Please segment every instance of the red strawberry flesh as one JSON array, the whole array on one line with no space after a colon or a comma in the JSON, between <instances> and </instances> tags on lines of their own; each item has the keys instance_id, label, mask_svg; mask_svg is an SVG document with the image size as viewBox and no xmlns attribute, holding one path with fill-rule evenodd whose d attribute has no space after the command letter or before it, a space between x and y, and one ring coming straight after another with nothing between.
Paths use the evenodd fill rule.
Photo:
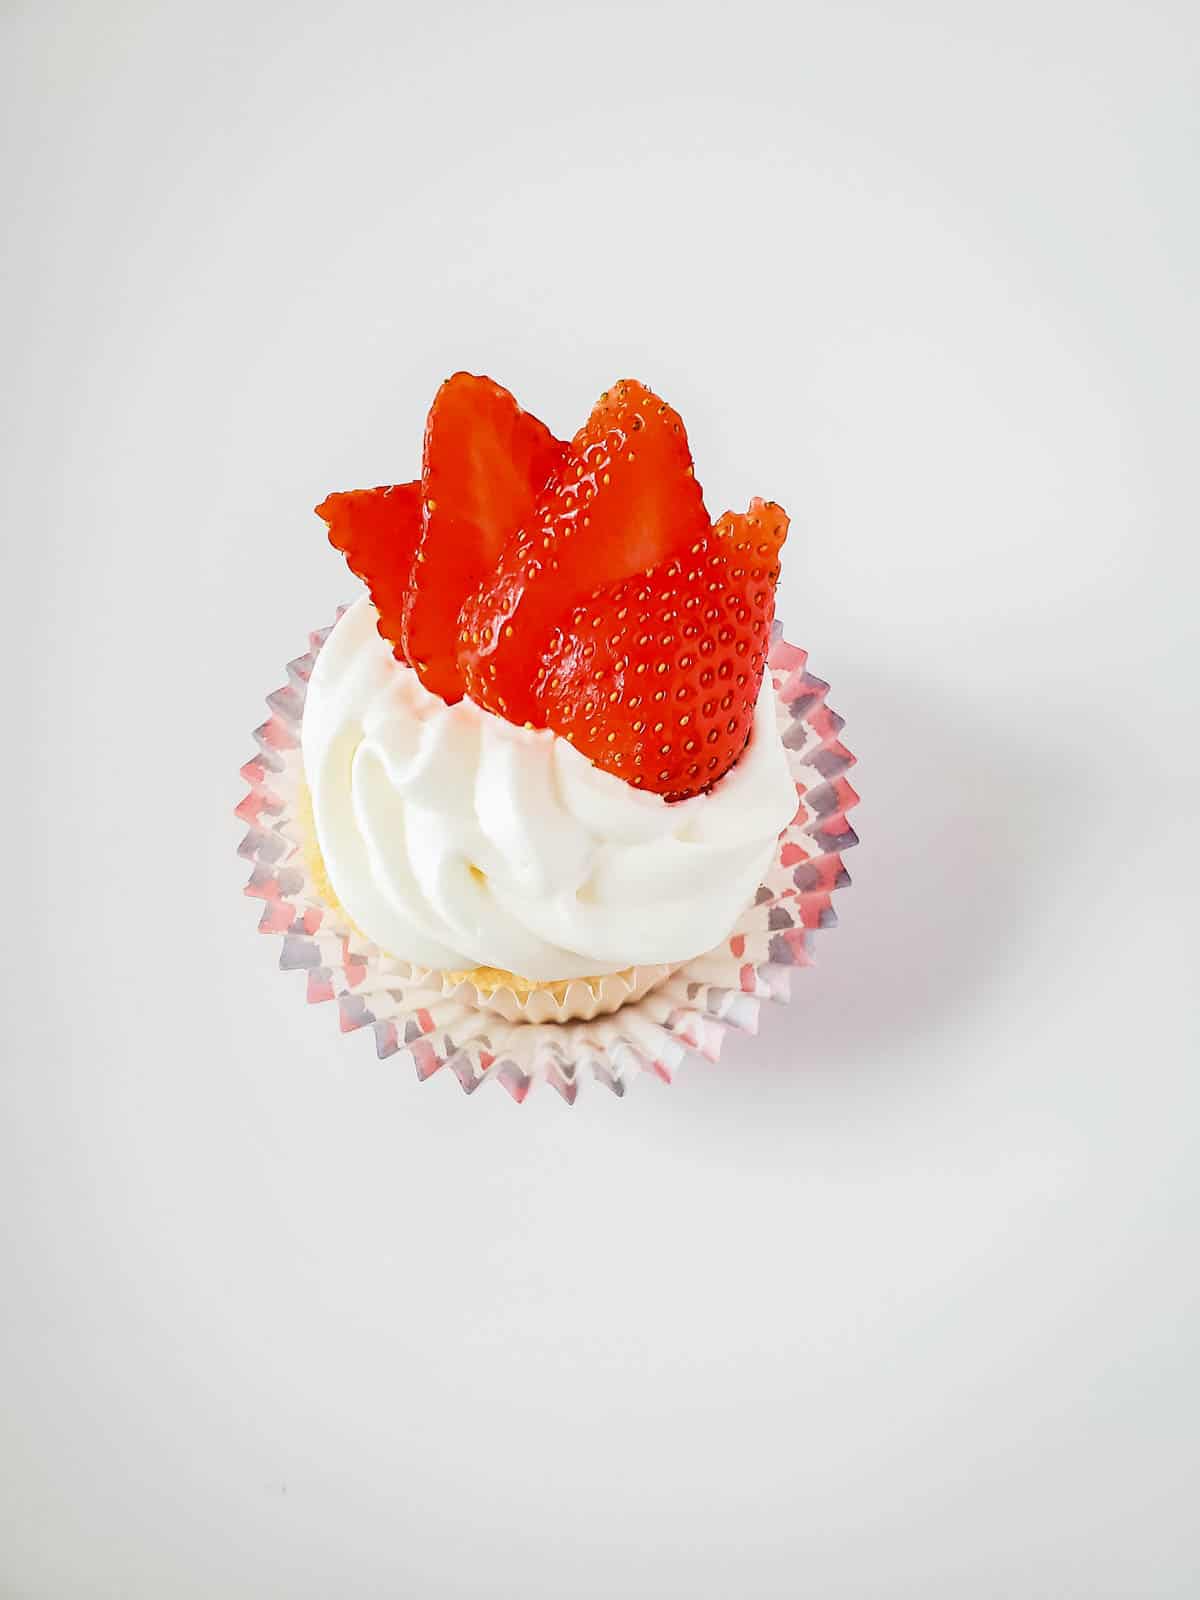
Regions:
<instances>
[{"instance_id":1,"label":"red strawberry flesh","mask_svg":"<svg viewBox=\"0 0 1200 1600\"><path fill-rule=\"evenodd\" d=\"M787 515L775 504L756 499L744 515L728 513L710 528L681 419L642 384L624 379L604 394L570 445L562 444L493 380L458 372L439 389L427 421L421 481L330 495L317 509L352 570L366 581L379 616L379 631L431 690L452 704L464 694L512 722L552 728L602 769L674 802L710 789L736 763L751 735L766 658Z\"/></svg>"},{"instance_id":2,"label":"red strawberry flesh","mask_svg":"<svg viewBox=\"0 0 1200 1600\"><path fill-rule=\"evenodd\" d=\"M535 692L536 674L556 620L598 587L646 571L705 534L709 525L682 421L672 408L635 380L623 380L601 396L586 425L574 437L559 470L532 511L506 543L494 570L462 610L458 653L468 693L482 705L518 723L544 721L544 707Z\"/></svg>"},{"instance_id":3,"label":"red strawberry flesh","mask_svg":"<svg viewBox=\"0 0 1200 1600\"><path fill-rule=\"evenodd\" d=\"M421 529L421 504L419 482L331 493L315 510L328 525L330 542L345 555L349 569L366 582L379 615L378 627L399 660L406 660L402 644L403 617L407 599L408 581Z\"/></svg>"},{"instance_id":4,"label":"red strawberry flesh","mask_svg":"<svg viewBox=\"0 0 1200 1600\"><path fill-rule=\"evenodd\" d=\"M505 543L526 520L567 449L539 420L523 410L508 391L490 379L460 372L443 382L429 412L425 434L422 477L422 527L416 561L412 565L403 629L404 652L428 688L451 703L461 698L465 687L457 658L458 615L465 599L496 566Z\"/></svg>"},{"instance_id":5,"label":"red strawberry flesh","mask_svg":"<svg viewBox=\"0 0 1200 1600\"><path fill-rule=\"evenodd\" d=\"M744 516L728 513L684 552L635 577L601 587L568 614L545 653L536 679L538 704L543 720L598 766L669 800L682 800L710 788L736 763L750 736L769 643L779 552L789 520L779 507L756 499Z\"/></svg>"}]
</instances>

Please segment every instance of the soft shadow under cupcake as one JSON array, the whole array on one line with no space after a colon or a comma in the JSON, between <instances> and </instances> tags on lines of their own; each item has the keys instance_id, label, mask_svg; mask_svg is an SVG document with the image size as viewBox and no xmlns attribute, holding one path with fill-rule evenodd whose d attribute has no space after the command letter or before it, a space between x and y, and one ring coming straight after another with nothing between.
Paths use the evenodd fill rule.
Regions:
<instances>
[{"instance_id":1,"label":"soft shadow under cupcake","mask_svg":"<svg viewBox=\"0 0 1200 1600\"><path fill-rule=\"evenodd\" d=\"M971 1005L980 987L1002 975L1021 957L1026 931L1055 887L1055 863L1062 849L1063 821L1047 798L1047 772L1062 766L1049 729L1022 730L982 719L968 704L924 691L902 699L881 683L837 700L847 719L846 736L857 756L856 785L864 798L853 819L864 844L846 857L852 885L836 897L841 926L813 938L814 969L795 971L789 1007L764 1006L757 1038L730 1037L717 1067L689 1063L669 1110L675 1118L715 1114L750 1124L779 1117L781 1102L811 1097L813 1071L876 1075Z\"/></svg>"}]
</instances>

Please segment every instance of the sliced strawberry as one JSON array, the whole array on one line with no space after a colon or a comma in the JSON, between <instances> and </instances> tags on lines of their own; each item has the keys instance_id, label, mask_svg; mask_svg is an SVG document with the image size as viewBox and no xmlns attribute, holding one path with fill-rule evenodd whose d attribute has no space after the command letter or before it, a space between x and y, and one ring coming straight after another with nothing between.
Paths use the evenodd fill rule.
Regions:
<instances>
[{"instance_id":1,"label":"sliced strawberry","mask_svg":"<svg viewBox=\"0 0 1200 1600\"><path fill-rule=\"evenodd\" d=\"M464 686L457 659L457 621L464 600L494 568L505 542L526 520L567 449L537 418L522 410L513 396L493 380L459 371L443 383L435 398L426 423L422 473L423 523L416 560L412 567L403 631L405 653L427 687L451 704L462 697Z\"/></svg>"},{"instance_id":2,"label":"sliced strawberry","mask_svg":"<svg viewBox=\"0 0 1200 1600\"><path fill-rule=\"evenodd\" d=\"M690 797L712 786L736 763L750 735L768 647L780 550L789 522L779 506L755 499L745 515L727 513L681 555L673 555L647 572L603 586L567 614L534 674L540 720L570 741L596 765L671 801Z\"/></svg>"},{"instance_id":3,"label":"sliced strawberry","mask_svg":"<svg viewBox=\"0 0 1200 1600\"><path fill-rule=\"evenodd\" d=\"M421 485L416 481L404 484L332 493L315 510L328 525L330 542L345 555L350 570L366 582L379 615L378 627L399 660L407 660L402 645L402 628L408 581L421 529Z\"/></svg>"},{"instance_id":4,"label":"sliced strawberry","mask_svg":"<svg viewBox=\"0 0 1200 1600\"><path fill-rule=\"evenodd\" d=\"M516 722L540 721L540 707L534 691L535 676L555 621L598 587L643 572L708 534L709 521L694 473L686 433L678 414L639 382L622 379L600 399L535 508L505 545L497 567L462 609L458 654L469 694L480 704Z\"/></svg>"}]
</instances>

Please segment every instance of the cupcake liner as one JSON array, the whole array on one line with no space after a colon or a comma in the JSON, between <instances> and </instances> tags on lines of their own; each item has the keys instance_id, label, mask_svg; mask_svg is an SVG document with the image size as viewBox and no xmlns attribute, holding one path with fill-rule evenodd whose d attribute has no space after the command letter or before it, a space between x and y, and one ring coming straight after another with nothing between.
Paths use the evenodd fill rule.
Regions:
<instances>
[{"instance_id":1,"label":"cupcake liner","mask_svg":"<svg viewBox=\"0 0 1200 1600\"><path fill-rule=\"evenodd\" d=\"M324 889L307 845L300 735L307 682L329 628L310 634L308 651L287 664L287 683L266 697L270 715L253 733L258 751L240 770L250 789L235 812L249 826L238 852L253 865L245 893L264 902L259 931L281 937L280 968L304 972L308 1002L331 1005L343 1032L371 1029L379 1057L406 1056L421 1080L448 1068L468 1093L492 1078L522 1102L535 1082L547 1082L572 1104L581 1084L592 1078L620 1096L641 1072L669 1082L689 1053L716 1061L728 1030L755 1033L761 1002L788 1000L791 969L810 965L812 934L836 924L832 893L850 882L841 858L858 840L846 817L858 798L845 775L855 760L840 739L843 721L826 703L828 685L808 671L806 652L786 643L776 622L768 658L782 739L797 789L797 814L780 836L774 861L752 901L721 946L680 966L633 968L623 975L518 993L508 985L492 988L397 960L364 938Z\"/></svg>"},{"instance_id":2,"label":"cupcake liner","mask_svg":"<svg viewBox=\"0 0 1200 1600\"><path fill-rule=\"evenodd\" d=\"M513 1022L562 1023L613 1014L627 1004L640 999L677 969L669 965L633 967L617 974L537 986L523 993L512 985L501 982L482 984L468 977L415 967L412 974L441 984L441 993Z\"/></svg>"}]
</instances>

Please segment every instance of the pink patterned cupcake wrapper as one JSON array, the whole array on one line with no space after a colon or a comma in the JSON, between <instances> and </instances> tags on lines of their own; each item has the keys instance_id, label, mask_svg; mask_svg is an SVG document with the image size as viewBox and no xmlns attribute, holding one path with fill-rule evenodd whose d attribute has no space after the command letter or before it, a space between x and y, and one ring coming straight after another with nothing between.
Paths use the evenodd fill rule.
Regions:
<instances>
[{"instance_id":1,"label":"pink patterned cupcake wrapper","mask_svg":"<svg viewBox=\"0 0 1200 1600\"><path fill-rule=\"evenodd\" d=\"M305 973L307 999L335 1010L342 1032L371 1030L380 1057L407 1057L421 1080L447 1068L468 1093L492 1078L520 1102L539 1080L550 1084L571 1104L589 1077L621 1096L641 1072L669 1082L690 1053L716 1062L728 1031L756 1032L761 1003L787 1001L792 969L810 965L813 933L836 924L832 894L850 882L841 858L858 840L846 817L858 798L845 776L855 760L840 739L843 721L826 703L827 683L808 672L806 652L786 643L776 622L767 661L777 698L778 722L797 790L797 814L781 835L773 865L730 935L719 947L673 971L647 993L611 1014L564 1022L510 1021L473 1000L468 986L450 992L441 974L413 968L368 942L322 895L307 866L300 736L307 682L329 629L310 634L308 651L287 664L287 683L267 696L270 717L253 732L258 751L240 770L250 790L235 810L249 828L238 849L253 865L245 893L264 902L259 931L281 938L280 967Z\"/></svg>"}]
</instances>

